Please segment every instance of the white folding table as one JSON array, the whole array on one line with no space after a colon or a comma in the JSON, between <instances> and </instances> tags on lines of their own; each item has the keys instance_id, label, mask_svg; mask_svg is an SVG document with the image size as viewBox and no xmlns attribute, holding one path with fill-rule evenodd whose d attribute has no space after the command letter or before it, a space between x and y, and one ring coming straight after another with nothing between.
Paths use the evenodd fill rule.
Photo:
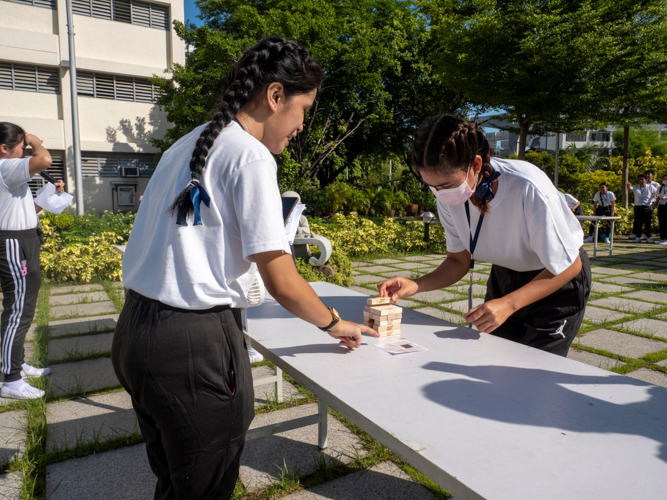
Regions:
<instances>
[{"instance_id":1,"label":"white folding table","mask_svg":"<svg viewBox=\"0 0 667 500\"><path fill-rule=\"evenodd\" d=\"M609 237L610 241L609 246L609 256L612 256L613 245L614 229L614 221L621 218L617 216L592 216L576 215L577 219L581 221L592 221L595 227L594 246L594 258L596 257L598 240L599 222L602 220L610 220L610 233Z\"/></svg>"},{"instance_id":2,"label":"white folding table","mask_svg":"<svg viewBox=\"0 0 667 500\"><path fill-rule=\"evenodd\" d=\"M287 312L270 297L263 305L248 310L249 341L265 357L320 397L320 414L312 416L313 424L330 405L460 500L479 499L508 500L667 499L667 389L550 354L405 309L402 317L402 337L429 349L423 352L393 356L375 347L378 342L388 341L365 336L362 347L352 352L337 345L335 340ZM327 283L311 284L326 304L337 308L343 318L360 323L367 296Z\"/></svg>"}]
</instances>

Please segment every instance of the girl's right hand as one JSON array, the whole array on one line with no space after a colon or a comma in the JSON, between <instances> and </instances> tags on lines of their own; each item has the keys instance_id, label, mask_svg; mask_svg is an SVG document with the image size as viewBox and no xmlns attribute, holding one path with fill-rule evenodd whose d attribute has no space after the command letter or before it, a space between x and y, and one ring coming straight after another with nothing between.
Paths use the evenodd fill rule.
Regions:
<instances>
[{"instance_id":1,"label":"girl's right hand","mask_svg":"<svg viewBox=\"0 0 667 500\"><path fill-rule=\"evenodd\" d=\"M352 349L360 347L362 339L361 333L366 333L375 337L379 337L379 333L365 325L361 325L342 319L328 332L330 336L339 340L339 345Z\"/></svg>"},{"instance_id":2,"label":"girl's right hand","mask_svg":"<svg viewBox=\"0 0 667 500\"><path fill-rule=\"evenodd\" d=\"M418 292L419 288L418 284L414 281L403 277L393 277L378 284L380 295L380 297L391 297L391 302L396 303L399 298L411 296Z\"/></svg>"},{"instance_id":3,"label":"girl's right hand","mask_svg":"<svg viewBox=\"0 0 667 500\"><path fill-rule=\"evenodd\" d=\"M36 145L40 145L44 142L36 136L32 134L26 134L25 139L26 143L28 146L33 147Z\"/></svg>"}]
</instances>

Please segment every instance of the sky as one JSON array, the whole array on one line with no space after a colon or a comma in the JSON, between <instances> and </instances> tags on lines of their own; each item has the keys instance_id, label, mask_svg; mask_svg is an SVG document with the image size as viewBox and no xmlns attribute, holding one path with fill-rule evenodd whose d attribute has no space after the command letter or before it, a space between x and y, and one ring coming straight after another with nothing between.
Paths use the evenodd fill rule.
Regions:
<instances>
[{"instance_id":1,"label":"sky","mask_svg":"<svg viewBox=\"0 0 667 500\"><path fill-rule=\"evenodd\" d=\"M184 16L186 21L192 22L199 26L203 24L201 20L196 17L199 13L199 10L195 4L195 0L184 0L185 16Z\"/></svg>"}]
</instances>

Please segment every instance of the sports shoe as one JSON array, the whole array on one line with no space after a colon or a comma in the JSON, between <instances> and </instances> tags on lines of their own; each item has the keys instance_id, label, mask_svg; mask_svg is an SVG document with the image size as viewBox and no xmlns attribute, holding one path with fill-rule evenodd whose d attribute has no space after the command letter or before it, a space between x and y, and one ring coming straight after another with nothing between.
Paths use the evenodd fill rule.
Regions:
<instances>
[{"instance_id":1,"label":"sports shoe","mask_svg":"<svg viewBox=\"0 0 667 500\"><path fill-rule=\"evenodd\" d=\"M251 347L248 346L248 352L251 364L252 363L256 363L261 361L264 359L263 355Z\"/></svg>"},{"instance_id":2,"label":"sports shoe","mask_svg":"<svg viewBox=\"0 0 667 500\"><path fill-rule=\"evenodd\" d=\"M609 237L605 237L605 242L606 244L610 244L611 242L610 243L610 239Z\"/></svg>"},{"instance_id":3,"label":"sports shoe","mask_svg":"<svg viewBox=\"0 0 667 500\"><path fill-rule=\"evenodd\" d=\"M636 239L636 235L633 234L629 236L628 239L632 240Z\"/></svg>"},{"instance_id":4,"label":"sports shoe","mask_svg":"<svg viewBox=\"0 0 667 500\"><path fill-rule=\"evenodd\" d=\"M50 368L37 368L27 364L23 362L22 366L21 375L22 378L33 377L37 378L46 376L51 374Z\"/></svg>"},{"instance_id":5,"label":"sports shoe","mask_svg":"<svg viewBox=\"0 0 667 500\"><path fill-rule=\"evenodd\" d=\"M641 243L642 239L641 241L641 238L637 237L639 238L634 239L634 243Z\"/></svg>"},{"instance_id":6,"label":"sports shoe","mask_svg":"<svg viewBox=\"0 0 667 500\"><path fill-rule=\"evenodd\" d=\"M663 245L667 245L667 240L660 240L662 241L658 242L658 244Z\"/></svg>"},{"instance_id":7,"label":"sports shoe","mask_svg":"<svg viewBox=\"0 0 667 500\"><path fill-rule=\"evenodd\" d=\"M588 236L590 237L585 238L584 242L587 243L591 242L593 241L593 237L592 236Z\"/></svg>"},{"instance_id":8,"label":"sports shoe","mask_svg":"<svg viewBox=\"0 0 667 500\"><path fill-rule=\"evenodd\" d=\"M653 244L654 242L650 237L646 237L646 242L650 244Z\"/></svg>"},{"instance_id":9,"label":"sports shoe","mask_svg":"<svg viewBox=\"0 0 667 500\"><path fill-rule=\"evenodd\" d=\"M0 390L0 397L15 399L37 399L45 396L45 392L32 386L23 380L12 382L5 382Z\"/></svg>"}]
</instances>

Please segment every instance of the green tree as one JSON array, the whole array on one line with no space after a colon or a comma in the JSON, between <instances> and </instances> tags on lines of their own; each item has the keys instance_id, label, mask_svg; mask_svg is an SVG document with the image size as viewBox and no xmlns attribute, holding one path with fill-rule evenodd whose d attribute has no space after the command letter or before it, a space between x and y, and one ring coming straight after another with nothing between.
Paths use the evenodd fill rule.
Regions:
<instances>
[{"instance_id":1,"label":"green tree","mask_svg":"<svg viewBox=\"0 0 667 500\"><path fill-rule=\"evenodd\" d=\"M629 138L628 142L629 148L628 153L630 158L637 158L644 155L649 148L653 155L659 156L667 154L667 138L662 137L658 128L654 125L635 127L629 131ZM616 130L613 134L613 140L616 145L612 154L622 156L623 154L624 134L623 130Z\"/></svg>"}]
</instances>

